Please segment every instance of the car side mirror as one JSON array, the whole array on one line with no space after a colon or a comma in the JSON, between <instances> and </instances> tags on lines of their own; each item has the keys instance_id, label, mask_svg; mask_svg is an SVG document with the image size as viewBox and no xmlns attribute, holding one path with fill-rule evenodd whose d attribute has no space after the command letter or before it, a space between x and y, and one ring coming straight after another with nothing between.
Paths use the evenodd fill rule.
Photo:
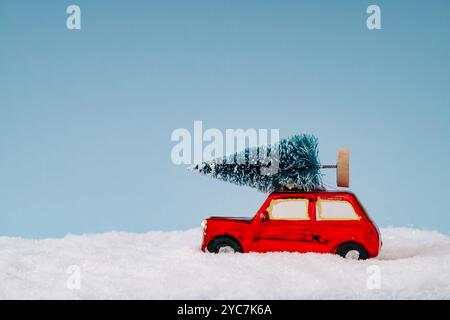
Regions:
<instances>
[{"instance_id":1,"label":"car side mirror","mask_svg":"<svg viewBox=\"0 0 450 320\"><path fill-rule=\"evenodd\" d=\"M260 214L260 218L261 222L265 222L269 220L269 216L267 211L265 211Z\"/></svg>"}]
</instances>

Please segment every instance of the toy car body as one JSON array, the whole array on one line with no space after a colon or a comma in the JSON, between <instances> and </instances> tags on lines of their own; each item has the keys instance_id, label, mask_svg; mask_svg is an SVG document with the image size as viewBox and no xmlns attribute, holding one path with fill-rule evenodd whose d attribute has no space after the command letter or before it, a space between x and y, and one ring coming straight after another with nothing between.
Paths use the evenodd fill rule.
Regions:
<instances>
[{"instance_id":1,"label":"toy car body","mask_svg":"<svg viewBox=\"0 0 450 320\"><path fill-rule=\"evenodd\" d=\"M203 221L203 237L202 250L216 253L227 252L274 252L274 251L331 253L352 259L365 259L378 256L381 246L381 238L378 228L368 215L354 194L350 192L339 192L319 191L317 192L275 192L269 195L267 199L253 218L239 218L211 217Z\"/></svg>"}]
</instances>

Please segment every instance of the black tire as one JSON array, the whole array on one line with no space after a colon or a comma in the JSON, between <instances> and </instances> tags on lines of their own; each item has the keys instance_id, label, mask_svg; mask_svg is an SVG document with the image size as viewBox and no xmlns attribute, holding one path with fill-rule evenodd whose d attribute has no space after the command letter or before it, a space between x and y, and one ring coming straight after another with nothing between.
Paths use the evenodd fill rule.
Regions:
<instances>
[{"instance_id":1,"label":"black tire","mask_svg":"<svg viewBox=\"0 0 450 320\"><path fill-rule=\"evenodd\" d=\"M353 258L346 256L348 255L350 251L358 251L359 255L357 259L360 260L364 260L368 259L368 254L364 247L356 243L345 243L338 247L337 251L336 249L336 254L340 255L341 257L346 258L352 259Z\"/></svg>"},{"instance_id":2,"label":"black tire","mask_svg":"<svg viewBox=\"0 0 450 320\"><path fill-rule=\"evenodd\" d=\"M243 251L240 245L237 241L230 237L218 237L213 240L209 243L207 247L208 251L213 253L217 253L221 252L221 248L231 248L236 252L242 253Z\"/></svg>"}]
</instances>

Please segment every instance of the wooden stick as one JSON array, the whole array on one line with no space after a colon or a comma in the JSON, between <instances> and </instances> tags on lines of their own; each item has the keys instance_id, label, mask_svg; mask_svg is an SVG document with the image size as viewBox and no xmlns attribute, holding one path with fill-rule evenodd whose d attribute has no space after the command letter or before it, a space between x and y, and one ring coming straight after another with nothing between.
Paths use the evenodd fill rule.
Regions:
<instances>
[{"instance_id":1,"label":"wooden stick","mask_svg":"<svg viewBox=\"0 0 450 320\"><path fill-rule=\"evenodd\" d=\"M337 186L342 187L349 187L349 148L339 148L338 151L337 172Z\"/></svg>"}]
</instances>

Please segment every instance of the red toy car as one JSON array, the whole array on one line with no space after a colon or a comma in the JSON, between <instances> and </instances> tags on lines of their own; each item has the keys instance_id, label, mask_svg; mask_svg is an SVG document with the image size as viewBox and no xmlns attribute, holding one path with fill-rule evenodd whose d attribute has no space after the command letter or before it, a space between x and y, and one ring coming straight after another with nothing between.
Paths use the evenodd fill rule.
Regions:
<instances>
[{"instance_id":1,"label":"red toy car","mask_svg":"<svg viewBox=\"0 0 450 320\"><path fill-rule=\"evenodd\" d=\"M349 192L336 192L320 191L318 192L275 192L270 195L253 218L239 218L211 217L203 221L203 237L202 250L216 253L227 252L270 252L277 251L331 253L352 259L365 259L378 256L381 246L381 239L379 231L375 223L371 220L354 194Z\"/></svg>"}]
</instances>

